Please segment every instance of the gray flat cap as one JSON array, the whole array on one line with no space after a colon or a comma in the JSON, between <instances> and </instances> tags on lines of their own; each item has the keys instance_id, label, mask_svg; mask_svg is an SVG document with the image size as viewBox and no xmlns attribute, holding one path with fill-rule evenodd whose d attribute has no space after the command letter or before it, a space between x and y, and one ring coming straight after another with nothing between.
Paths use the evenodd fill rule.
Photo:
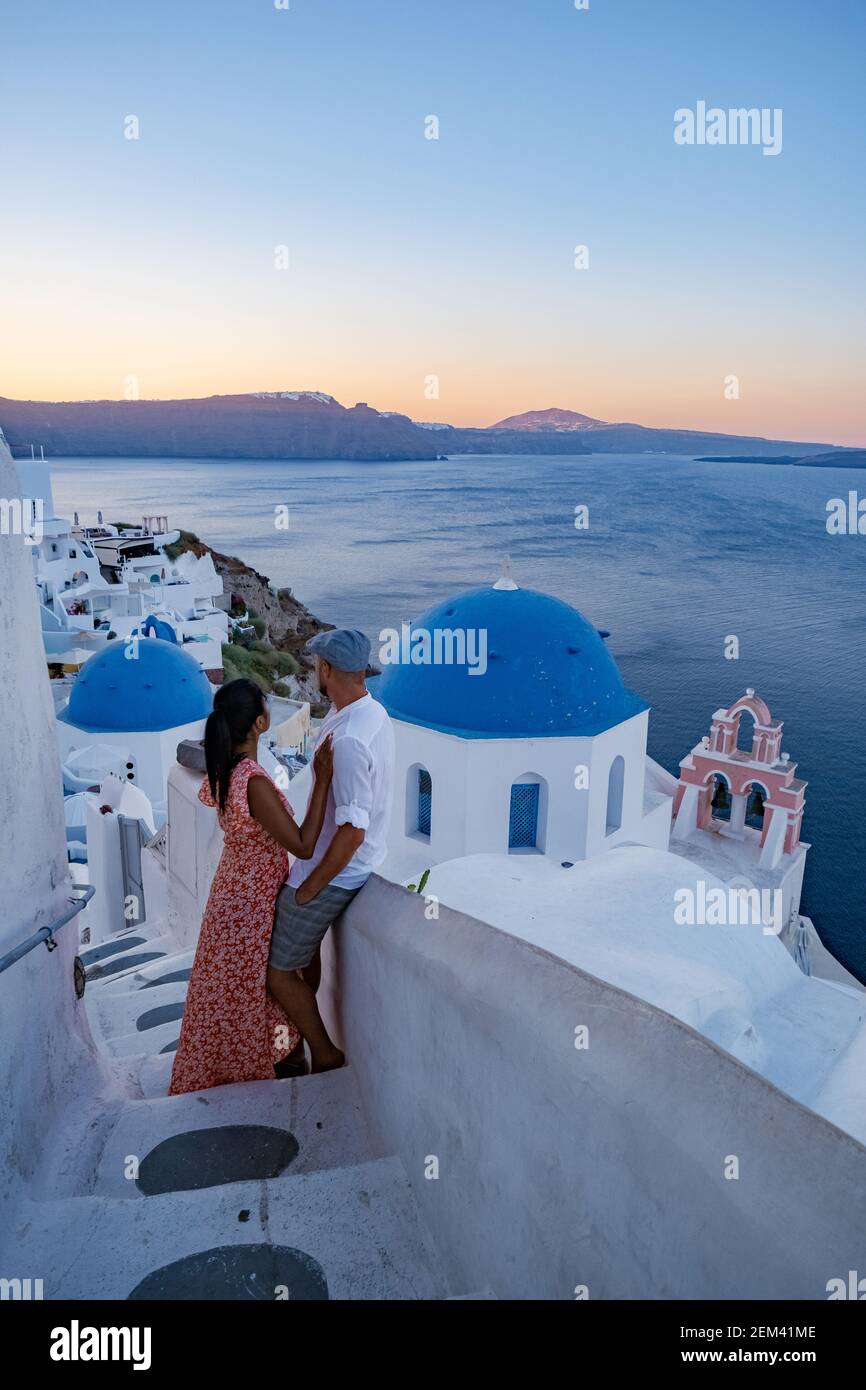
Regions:
<instances>
[{"instance_id":1,"label":"gray flat cap","mask_svg":"<svg viewBox=\"0 0 866 1390\"><path fill-rule=\"evenodd\" d=\"M348 629L336 629L317 634L306 643L308 650L339 670L349 672L366 671L369 661L371 646L369 639L360 630Z\"/></svg>"}]
</instances>

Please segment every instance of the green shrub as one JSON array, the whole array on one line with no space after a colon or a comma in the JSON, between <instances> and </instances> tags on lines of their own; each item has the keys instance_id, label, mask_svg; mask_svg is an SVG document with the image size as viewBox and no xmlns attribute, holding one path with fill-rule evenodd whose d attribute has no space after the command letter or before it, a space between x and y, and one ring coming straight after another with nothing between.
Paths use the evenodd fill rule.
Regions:
<instances>
[{"instance_id":1,"label":"green shrub","mask_svg":"<svg viewBox=\"0 0 866 1390\"><path fill-rule=\"evenodd\" d=\"M165 546L165 552L169 560L173 562L182 554L195 547L201 545L200 540L194 533L181 529L179 540L176 542Z\"/></svg>"},{"instance_id":2,"label":"green shrub","mask_svg":"<svg viewBox=\"0 0 866 1390\"><path fill-rule=\"evenodd\" d=\"M274 652L276 673L281 677L297 674L300 668L296 658L289 653L279 652Z\"/></svg>"},{"instance_id":3,"label":"green shrub","mask_svg":"<svg viewBox=\"0 0 866 1390\"><path fill-rule=\"evenodd\" d=\"M277 651L265 642L257 640L250 645L244 645L237 641L223 644L222 649L224 667L227 680L242 677L254 679L266 693L271 693L277 680L282 677L296 673L299 668L297 661L291 654Z\"/></svg>"}]
</instances>

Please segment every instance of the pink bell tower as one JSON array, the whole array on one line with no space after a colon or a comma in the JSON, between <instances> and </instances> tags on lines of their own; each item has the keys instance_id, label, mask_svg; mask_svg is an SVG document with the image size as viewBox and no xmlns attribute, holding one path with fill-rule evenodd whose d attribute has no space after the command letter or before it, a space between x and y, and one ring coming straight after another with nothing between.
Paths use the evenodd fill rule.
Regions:
<instances>
[{"instance_id":1,"label":"pink bell tower","mask_svg":"<svg viewBox=\"0 0 866 1390\"><path fill-rule=\"evenodd\" d=\"M796 767L781 750L782 721L773 719L765 702L750 689L727 709L717 710L713 717L711 731L680 764L680 777L674 801L672 839L688 839L697 831L716 831L730 839L744 841L758 837L756 860L762 869L775 869L785 856L793 856L799 849L806 783L796 777ZM738 747L741 720L745 714L754 721L750 751ZM751 810L753 819L763 819L760 828L746 823Z\"/></svg>"}]
</instances>

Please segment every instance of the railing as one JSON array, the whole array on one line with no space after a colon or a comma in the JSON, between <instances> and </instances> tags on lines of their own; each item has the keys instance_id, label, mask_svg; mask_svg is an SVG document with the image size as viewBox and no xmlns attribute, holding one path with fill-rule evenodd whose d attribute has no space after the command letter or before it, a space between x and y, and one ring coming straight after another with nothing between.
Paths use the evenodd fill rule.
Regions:
<instances>
[{"instance_id":1,"label":"railing","mask_svg":"<svg viewBox=\"0 0 866 1390\"><path fill-rule=\"evenodd\" d=\"M54 933L74 918L93 897L95 890L93 884L74 885L74 892L78 892L81 896L70 896L68 909L49 926L44 927L0 958L0 973L2 973L43 942L49 951L56 949L57 943L54 939Z\"/></svg>"},{"instance_id":2,"label":"railing","mask_svg":"<svg viewBox=\"0 0 866 1390\"><path fill-rule=\"evenodd\" d=\"M12 444L7 440L6 442L13 460L23 461L44 462L48 462L45 457L44 452L44 445L35 446L31 444L18 443ZM35 450L38 446L40 453L37 457ZM30 453L26 453L27 449Z\"/></svg>"}]
</instances>

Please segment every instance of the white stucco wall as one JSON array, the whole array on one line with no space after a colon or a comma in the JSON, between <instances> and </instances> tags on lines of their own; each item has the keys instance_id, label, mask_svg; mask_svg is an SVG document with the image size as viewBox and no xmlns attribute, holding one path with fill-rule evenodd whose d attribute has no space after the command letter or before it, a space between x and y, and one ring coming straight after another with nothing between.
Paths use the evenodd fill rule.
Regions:
<instances>
[{"instance_id":1,"label":"white stucco wall","mask_svg":"<svg viewBox=\"0 0 866 1390\"><path fill-rule=\"evenodd\" d=\"M385 1151L399 1151L453 1288L492 1288L500 1298L571 1299L582 1284L593 1298L826 1298L826 1282L866 1266L866 1149L669 1014L528 943L443 906L437 922L425 919L425 900L374 876L350 906L328 947L324 978L334 966L333 985L322 998L332 1025L339 1014L343 1041L360 1083L367 1115ZM589 1047L575 1049L575 1028L589 1027ZM738 1161L739 1178L725 1178L733 1157ZM427 1179L432 1159L438 1160L438 1178Z\"/></svg>"},{"instance_id":2,"label":"white stucco wall","mask_svg":"<svg viewBox=\"0 0 866 1390\"><path fill-rule=\"evenodd\" d=\"M168 851L168 920L170 929L181 947L196 946L211 884L223 848L223 833L219 826L216 809L205 806L198 798L203 774L186 769L175 763L169 772L167 793Z\"/></svg>"},{"instance_id":3,"label":"white stucco wall","mask_svg":"<svg viewBox=\"0 0 866 1390\"><path fill-rule=\"evenodd\" d=\"M65 760L77 749L96 743L128 750L134 764L135 782L147 796L161 820L161 812L165 806L168 775L175 763L178 743L188 739L197 740L202 739L206 720L198 720L172 729L149 732L120 731L90 732L61 721L56 721L57 739L61 757Z\"/></svg>"},{"instance_id":4,"label":"white stucco wall","mask_svg":"<svg viewBox=\"0 0 866 1390\"><path fill-rule=\"evenodd\" d=\"M497 853L507 851L511 785L529 773L544 779L539 827L544 853L557 860L579 861L627 841L666 846L670 811L656 807L648 821L644 809L648 712L644 712L593 738L463 739L394 719L396 755L394 808L389 846L397 860L416 849L432 863L475 853ZM618 755L625 761L621 828L611 834L607 828L608 779L611 765ZM417 782L415 768L424 766L433 780L430 842L416 834ZM576 787L575 768L588 768L588 787Z\"/></svg>"},{"instance_id":5,"label":"white stucco wall","mask_svg":"<svg viewBox=\"0 0 866 1390\"><path fill-rule=\"evenodd\" d=\"M19 536L0 535L0 720L4 733L0 746L0 955L61 915L69 896L62 790L50 690L41 638L31 553ZM71 1103L80 1083L95 1091L101 1077L83 1006L74 999L73 961L77 951L77 925L73 922L57 932L57 950L49 953L42 944L0 975L0 1014L3 1020L4 1053L0 1076L0 1169L4 1173L3 1194L9 1198L34 1174L46 1136L63 1106ZM20 486L4 440L0 434L0 496L8 499L20 495ZM4 1274L25 1276L40 1271L4 1270Z\"/></svg>"}]
</instances>

